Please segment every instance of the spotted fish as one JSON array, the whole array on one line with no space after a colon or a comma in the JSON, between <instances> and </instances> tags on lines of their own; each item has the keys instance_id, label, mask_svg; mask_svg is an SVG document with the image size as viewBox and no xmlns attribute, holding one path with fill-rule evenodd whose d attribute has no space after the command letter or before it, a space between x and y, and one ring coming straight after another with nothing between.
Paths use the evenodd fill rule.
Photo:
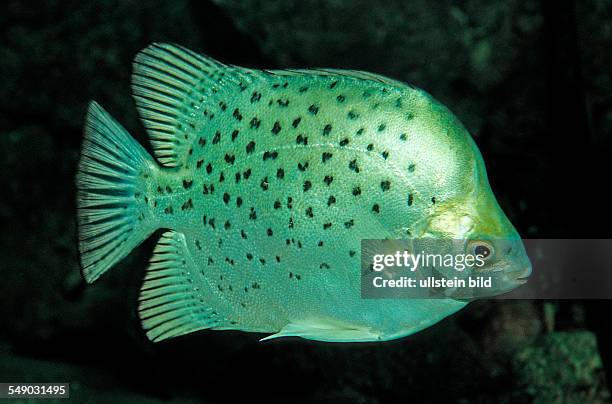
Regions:
<instances>
[{"instance_id":1,"label":"spotted fish","mask_svg":"<svg viewBox=\"0 0 612 404\"><path fill-rule=\"evenodd\" d=\"M133 96L150 139L155 159L94 101L89 106L77 179L80 259L85 280L92 283L158 229L164 229L151 257L139 297L139 316L148 337L155 342L204 329L231 330L270 333L270 338L294 336L323 341L383 341L409 335L433 324L465 306L465 302L451 298L430 300L360 298L360 240L367 239L435 237L461 237L488 249L511 288L528 272L528 262L518 235L498 205L490 189L480 153L462 124L443 106L419 89L373 73L330 69L300 70L257 70L227 65L173 44L153 44L136 55L132 79ZM515 248L495 250L495 239L509 239Z\"/></svg>"}]
</instances>

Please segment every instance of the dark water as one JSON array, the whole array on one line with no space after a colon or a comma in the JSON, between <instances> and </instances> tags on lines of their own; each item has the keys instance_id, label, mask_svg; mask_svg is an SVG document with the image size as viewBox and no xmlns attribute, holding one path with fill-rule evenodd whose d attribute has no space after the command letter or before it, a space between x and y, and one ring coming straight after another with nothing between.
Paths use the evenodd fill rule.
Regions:
<instances>
[{"instance_id":1,"label":"dark water","mask_svg":"<svg viewBox=\"0 0 612 404\"><path fill-rule=\"evenodd\" d=\"M468 1L290 0L283 1L233 0L173 2L97 1L4 2L0 16L0 224L0 382L72 382L72 400L99 402L169 401L220 402L228 399L325 402L531 402L609 402L606 374L612 379L611 301L513 301L479 302L417 335L390 343L330 345L297 340L258 343L259 335L230 332L204 332L154 345L146 341L138 322L135 303L145 264L154 239L142 246L94 286L86 287L79 276L75 240L74 178L85 109L89 99L96 99L145 144L129 89L130 63L136 52L154 40L175 42L233 64L265 68L325 66L369 70L410 82L427 90L456 113L476 139L486 161L492 186L505 211L524 238L611 238L612 232L609 196L612 148L612 2L604 0L567 1L519 0Z\"/></svg>"}]
</instances>

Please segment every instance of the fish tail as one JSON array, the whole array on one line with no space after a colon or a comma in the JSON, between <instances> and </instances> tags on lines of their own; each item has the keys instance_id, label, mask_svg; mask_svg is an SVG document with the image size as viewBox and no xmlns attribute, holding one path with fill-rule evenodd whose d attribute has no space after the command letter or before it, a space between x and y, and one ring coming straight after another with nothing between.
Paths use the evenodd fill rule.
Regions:
<instances>
[{"instance_id":1,"label":"fish tail","mask_svg":"<svg viewBox=\"0 0 612 404\"><path fill-rule=\"evenodd\" d=\"M147 200L145 194L146 179L158 170L158 166L144 148L118 123L103 109L97 103L92 101L87 111L83 143L76 181L78 214L78 240L82 270L85 280L91 283L126 256L137 246L150 236L157 227L147 207Z\"/></svg>"}]
</instances>

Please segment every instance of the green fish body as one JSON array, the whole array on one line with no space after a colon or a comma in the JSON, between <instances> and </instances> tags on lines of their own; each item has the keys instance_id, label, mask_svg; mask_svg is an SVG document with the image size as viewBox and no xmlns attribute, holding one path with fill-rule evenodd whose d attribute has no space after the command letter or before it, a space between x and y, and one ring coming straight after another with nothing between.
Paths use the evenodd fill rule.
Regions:
<instances>
[{"instance_id":1,"label":"green fish body","mask_svg":"<svg viewBox=\"0 0 612 404\"><path fill-rule=\"evenodd\" d=\"M360 289L360 241L370 239L481 235L519 239L495 200L488 184L482 159L469 134L452 114L423 91L372 73L335 70L262 71L229 66L174 45L152 44L134 59L133 94L159 163L98 105L92 102L88 111L82 156L77 177L81 260L85 279L91 283L158 229L166 229L154 250L140 294L139 313L149 339L158 341L204 329L228 329L272 333L272 337L295 336L324 341L372 341L392 339L416 332L461 309L467 303L452 299L361 299Z\"/></svg>"}]
</instances>

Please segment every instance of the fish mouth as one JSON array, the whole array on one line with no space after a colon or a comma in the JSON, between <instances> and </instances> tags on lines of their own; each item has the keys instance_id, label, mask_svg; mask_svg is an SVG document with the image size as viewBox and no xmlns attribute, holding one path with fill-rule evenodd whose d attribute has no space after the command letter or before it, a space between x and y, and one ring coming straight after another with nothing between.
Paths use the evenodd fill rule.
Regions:
<instances>
[{"instance_id":1,"label":"fish mouth","mask_svg":"<svg viewBox=\"0 0 612 404\"><path fill-rule=\"evenodd\" d=\"M525 276L523 277L519 277L515 279L515 282L519 284L519 285L523 285L523 284L527 283L527 282L530 277L529 276Z\"/></svg>"},{"instance_id":2,"label":"fish mouth","mask_svg":"<svg viewBox=\"0 0 612 404\"><path fill-rule=\"evenodd\" d=\"M527 265L514 279L515 281L521 285L527 282L532 272L532 268L531 265Z\"/></svg>"}]
</instances>

